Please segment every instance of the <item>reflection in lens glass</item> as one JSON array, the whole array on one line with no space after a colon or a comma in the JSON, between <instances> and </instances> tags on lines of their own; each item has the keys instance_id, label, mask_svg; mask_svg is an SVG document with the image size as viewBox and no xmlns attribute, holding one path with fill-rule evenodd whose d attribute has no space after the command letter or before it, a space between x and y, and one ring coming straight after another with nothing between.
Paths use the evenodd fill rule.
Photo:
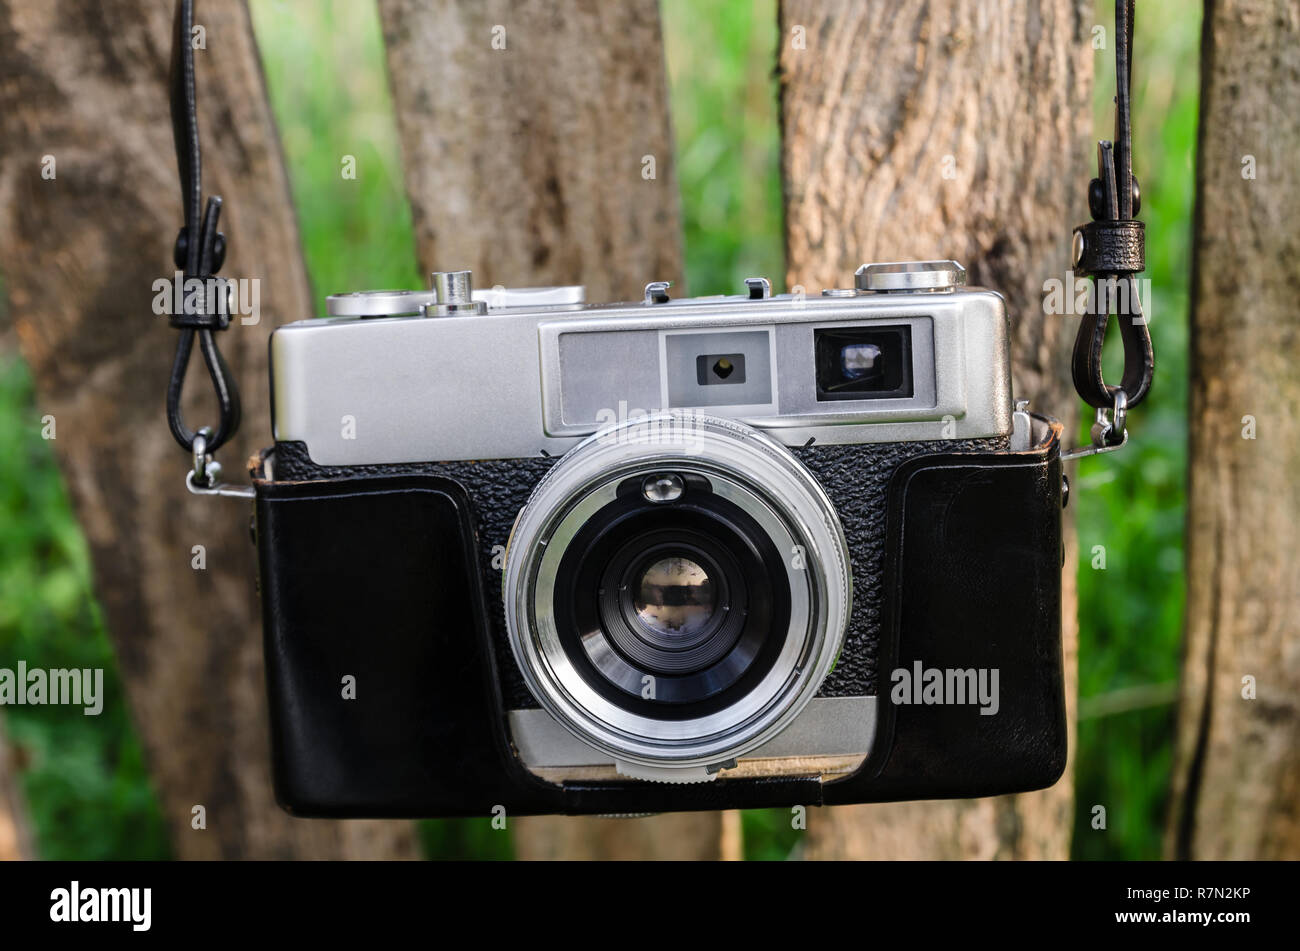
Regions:
<instances>
[{"instance_id":1,"label":"reflection in lens glass","mask_svg":"<svg viewBox=\"0 0 1300 951\"><path fill-rule=\"evenodd\" d=\"M861 379L878 372L882 352L880 347L871 343L852 343L844 346L841 351L841 365L844 378L852 380Z\"/></svg>"},{"instance_id":2,"label":"reflection in lens glass","mask_svg":"<svg viewBox=\"0 0 1300 951\"><path fill-rule=\"evenodd\" d=\"M689 559L681 557L668 557L655 562L641 575L634 602L638 617L649 633L670 639L690 636L700 633L712 619L716 609L716 597L713 583L700 565Z\"/></svg>"}]
</instances>

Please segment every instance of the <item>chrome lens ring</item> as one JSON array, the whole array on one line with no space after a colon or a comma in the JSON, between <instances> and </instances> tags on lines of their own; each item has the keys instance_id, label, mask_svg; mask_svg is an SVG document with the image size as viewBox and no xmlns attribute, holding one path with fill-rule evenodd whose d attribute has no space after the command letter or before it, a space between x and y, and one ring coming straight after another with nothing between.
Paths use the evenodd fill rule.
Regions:
<instances>
[{"instance_id":1,"label":"chrome lens ring","mask_svg":"<svg viewBox=\"0 0 1300 951\"><path fill-rule=\"evenodd\" d=\"M730 420L690 413L670 413L630 420L588 438L557 463L538 484L517 519L505 555L503 598L510 646L527 685L542 707L575 736L620 761L655 767L693 767L715 765L755 749L783 730L815 695L842 648L852 598L848 554L838 515L816 479L782 446L756 430ZM790 621L777 661L752 690L724 709L689 719L664 719L636 714L610 702L586 682L561 643L553 610L556 574L568 542L631 479L644 480L663 472L707 478L712 491L744 510L782 553L790 589Z\"/></svg>"}]
</instances>

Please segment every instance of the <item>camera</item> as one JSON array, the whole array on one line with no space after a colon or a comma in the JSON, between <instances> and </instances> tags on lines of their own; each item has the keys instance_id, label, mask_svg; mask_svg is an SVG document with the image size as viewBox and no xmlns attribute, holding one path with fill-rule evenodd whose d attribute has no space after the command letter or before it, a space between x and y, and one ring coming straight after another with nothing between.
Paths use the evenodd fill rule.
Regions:
<instances>
[{"instance_id":1,"label":"camera","mask_svg":"<svg viewBox=\"0 0 1300 951\"><path fill-rule=\"evenodd\" d=\"M1059 424L1013 399L1007 317L998 293L966 285L965 271L952 260L863 265L846 288L773 295L769 281L752 277L738 295L674 299L666 282L648 284L642 302L589 305L582 287L475 289L469 271L435 273L430 291L369 292L331 296L328 317L283 325L271 338L274 444L252 463L276 793L284 808L303 816L442 816L545 813L614 814L982 796L1044 788L1063 773L1067 741L1060 634L1063 488Z\"/></svg>"}]
</instances>

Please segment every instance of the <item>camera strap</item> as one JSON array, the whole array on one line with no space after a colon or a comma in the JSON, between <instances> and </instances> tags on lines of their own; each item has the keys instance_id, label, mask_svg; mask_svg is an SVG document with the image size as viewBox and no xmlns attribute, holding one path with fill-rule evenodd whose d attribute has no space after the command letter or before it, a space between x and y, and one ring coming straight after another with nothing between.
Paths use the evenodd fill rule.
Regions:
<instances>
[{"instance_id":1,"label":"camera strap","mask_svg":"<svg viewBox=\"0 0 1300 951\"><path fill-rule=\"evenodd\" d=\"M1130 103L1133 27L1135 0L1116 0L1116 107L1115 140L1098 142L1098 176L1089 183L1088 200L1092 221L1074 230L1073 251L1075 273L1093 277L1092 305L1082 320L1073 349L1072 376L1079 397L1097 410L1091 445L1065 452L1065 459L1119 449L1127 442L1126 413L1147 396L1154 372L1153 346L1142 307L1136 274L1145 268L1145 236L1143 223L1134 217L1140 210L1140 190L1132 172L1132 130ZM1108 385L1103 377L1102 353L1112 314L1117 320L1123 345L1124 365L1120 385Z\"/></svg>"},{"instance_id":2,"label":"camera strap","mask_svg":"<svg viewBox=\"0 0 1300 951\"><path fill-rule=\"evenodd\" d=\"M224 262L227 241L218 228L222 204L220 196L210 196L203 206L200 142L197 117L194 52L191 37L193 25L193 0L178 0L175 10L172 55L170 71L170 108L185 218L174 247L173 259L183 284L173 297L181 302L170 316L170 325L178 331L177 345L168 386L166 403L169 426L176 441L194 456L194 470L186 480L191 491L243 495L243 491L226 488L219 483L220 467L210 455L231 438L239 427L241 408L235 381L217 345L216 334L228 328L230 320L229 283L215 276ZM217 425L192 431L185 423L181 409L182 390L196 337L217 398L219 410Z\"/></svg>"}]
</instances>

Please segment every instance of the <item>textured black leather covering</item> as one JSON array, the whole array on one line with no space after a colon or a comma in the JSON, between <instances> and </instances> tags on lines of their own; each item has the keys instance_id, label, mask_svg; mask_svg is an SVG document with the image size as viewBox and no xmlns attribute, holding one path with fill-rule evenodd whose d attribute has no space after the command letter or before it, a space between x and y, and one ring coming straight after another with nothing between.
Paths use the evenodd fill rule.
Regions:
<instances>
[{"instance_id":1,"label":"textured black leather covering","mask_svg":"<svg viewBox=\"0 0 1300 951\"><path fill-rule=\"evenodd\" d=\"M906 459L945 452L994 452L1007 449L1007 438L987 439L805 447L793 451L824 487L840 515L849 549L854 587L853 607L845 647L835 668L820 690L819 696L860 696L874 694L884 569L885 501L889 479ZM335 480L377 476L429 474L452 479L466 487L478 536L478 558L489 600L490 627L503 680L502 689L510 709L536 708L538 704L526 687L509 648L501 596L500 546L505 546L516 517L538 480L558 459L550 457L466 462L439 462L370 466L319 466L310 459L306 445L300 442L280 442L275 448L275 474L279 480Z\"/></svg>"},{"instance_id":2,"label":"textured black leather covering","mask_svg":"<svg viewBox=\"0 0 1300 951\"><path fill-rule=\"evenodd\" d=\"M1001 712L982 718L975 706L890 707L886 674L876 750L857 775L825 785L815 777L725 780L688 786L626 781L549 784L526 772L512 752L502 711L519 704L522 683L504 638L493 546L504 544L516 513L552 459L344 468L316 467L300 444L280 443L275 448L275 482L258 480L257 520L277 795L296 814L325 816L486 815L498 804L512 814L633 812L776 806L1002 793L1049 785L1064 767L1065 735L1059 628L1061 547L1059 447L1054 439L1035 453L1008 453L1004 443L928 443L806 448L798 454L824 484L841 515L852 554L856 598L849 643L822 694L848 696L875 693L878 673L919 658L927 666L998 667L1001 680ZM357 699L342 699L342 677L357 676Z\"/></svg>"},{"instance_id":3,"label":"textured black leather covering","mask_svg":"<svg viewBox=\"0 0 1300 951\"><path fill-rule=\"evenodd\" d=\"M818 696L860 696L876 694L882 624L882 597L885 585L887 496L891 479L907 460L942 453L974 453L982 456L1005 451L1009 442L1005 438L839 446L810 446L794 452L825 489L839 515L850 553L853 589L853 603L846 643L834 670L826 679Z\"/></svg>"},{"instance_id":4,"label":"textured black leather covering","mask_svg":"<svg viewBox=\"0 0 1300 951\"><path fill-rule=\"evenodd\" d=\"M922 668L999 671L998 712L982 715L978 704L896 705L892 676L881 677L880 738L872 755L857 775L825 785L826 804L978 796L1041 788L1053 784L1064 771L1068 739L1060 636L1062 545L1062 473L1058 451L1044 456L1028 453L935 456L909 461L897 472L890 489L887 563L881 669L887 672Z\"/></svg>"}]
</instances>

